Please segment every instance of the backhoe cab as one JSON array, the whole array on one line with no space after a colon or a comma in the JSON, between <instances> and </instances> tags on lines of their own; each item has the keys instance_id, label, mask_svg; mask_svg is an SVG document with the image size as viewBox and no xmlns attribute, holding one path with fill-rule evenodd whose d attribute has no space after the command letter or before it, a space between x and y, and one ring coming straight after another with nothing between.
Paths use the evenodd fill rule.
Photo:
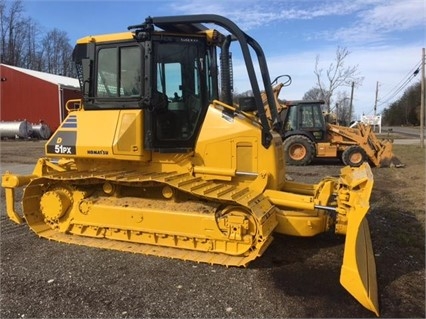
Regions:
<instances>
[{"instance_id":1,"label":"backhoe cab","mask_svg":"<svg viewBox=\"0 0 426 319\"><path fill-rule=\"evenodd\" d=\"M373 177L368 163L356 168L344 167L339 178L327 177L313 186L285 180L284 151L281 137L276 131L281 125L264 54L258 43L226 18L214 15L195 16L149 17L141 24L129 27L129 32L86 37L79 40L74 51L74 57L84 98L80 101L68 101L68 116L46 144L44 157L39 159L32 174L24 176L8 173L2 176L2 185L5 189L7 212L10 219L18 223L25 222L41 237L63 242L229 266L245 266L264 252L272 241L274 232L294 236L311 236L330 231L346 236L340 283L363 305L378 315L377 285L374 258L366 216L373 184ZM232 103L232 70L229 51L231 43L239 45L253 94L237 108ZM14 208L14 190L25 186L22 202L22 214ZM258 80L251 54L255 54L262 77ZM214 25L223 29L223 34L206 25ZM264 98L269 106L267 114L264 108Z\"/></svg>"}]
</instances>

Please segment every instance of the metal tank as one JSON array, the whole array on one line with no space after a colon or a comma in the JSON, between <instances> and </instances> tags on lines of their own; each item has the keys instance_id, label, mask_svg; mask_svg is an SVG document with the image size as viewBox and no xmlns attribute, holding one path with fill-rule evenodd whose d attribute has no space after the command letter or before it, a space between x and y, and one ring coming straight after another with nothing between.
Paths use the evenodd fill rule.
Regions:
<instances>
[{"instance_id":1,"label":"metal tank","mask_svg":"<svg viewBox=\"0 0 426 319\"><path fill-rule=\"evenodd\" d=\"M46 123L42 122L38 124L32 124L32 137L40 139L47 140L51 135L51 130L49 126Z\"/></svg>"},{"instance_id":2,"label":"metal tank","mask_svg":"<svg viewBox=\"0 0 426 319\"><path fill-rule=\"evenodd\" d=\"M32 124L25 120L21 121L16 121L0 122L0 136L2 139L5 138L27 138L31 136L33 130L32 128Z\"/></svg>"}]
</instances>

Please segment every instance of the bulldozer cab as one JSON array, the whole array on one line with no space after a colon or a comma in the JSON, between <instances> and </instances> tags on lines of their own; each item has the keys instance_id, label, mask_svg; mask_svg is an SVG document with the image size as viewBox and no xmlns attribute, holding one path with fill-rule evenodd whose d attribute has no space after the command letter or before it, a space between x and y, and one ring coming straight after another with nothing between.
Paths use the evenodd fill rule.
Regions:
<instances>
[{"instance_id":1,"label":"bulldozer cab","mask_svg":"<svg viewBox=\"0 0 426 319\"><path fill-rule=\"evenodd\" d=\"M327 130L321 108L323 101L314 101L310 102L304 101L297 101L293 102L287 102L286 106L280 114L282 118L283 126L282 135L283 133L283 138L293 135L306 135L311 140L315 142L321 142L326 140L327 136Z\"/></svg>"},{"instance_id":2,"label":"bulldozer cab","mask_svg":"<svg viewBox=\"0 0 426 319\"><path fill-rule=\"evenodd\" d=\"M85 95L84 109L88 111L97 110L138 109L145 109L143 121L144 150L175 152L187 152L193 149L195 145L195 140L201 126L203 116L206 111L209 101L217 97L217 80L211 77L211 57L214 53L214 47L207 45L206 37L202 35L166 35L153 32L149 38L136 37L127 41L82 44L77 47L74 53L74 59L77 64L89 65L85 68L89 75L81 74L80 78L87 77L93 79L83 91ZM80 58L86 55L90 57Z\"/></svg>"},{"instance_id":3,"label":"bulldozer cab","mask_svg":"<svg viewBox=\"0 0 426 319\"><path fill-rule=\"evenodd\" d=\"M83 38L78 42L73 54L84 98L84 111L143 109L143 150L164 153L187 153L193 151L209 105L215 100L219 100L217 49L221 49L221 63L230 59L229 48L231 41L239 42L253 90L255 104L259 111L259 120L263 123L262 143L266 148L272 141L267 118L264 113L262 99L251 56L250 48L256 53L261 69L266 70L266 62L260 47L256 42L228 20L214 15L201 15L190 17L165 17L147 18L143 24L128 27L132 32ZM220 101L232 106L232 71L230 66L221 66L221 96L231 97ZM277 122L277 112L273 99L272 88L265 86L274 121ZM226 36L200 23L210 23L218 25L232 34ZM262 72L263 83L269 83L270 79L267 72Z\"/></svg>"}]
</instances>

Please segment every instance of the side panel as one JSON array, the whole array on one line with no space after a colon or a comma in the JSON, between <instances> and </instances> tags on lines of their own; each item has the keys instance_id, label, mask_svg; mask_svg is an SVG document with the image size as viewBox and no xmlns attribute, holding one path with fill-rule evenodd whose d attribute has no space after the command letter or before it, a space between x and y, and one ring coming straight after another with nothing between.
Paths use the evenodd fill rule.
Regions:
<instances>
[{"instance_id":1,"label":"side panel","mask_svg":"<svg viewBox=\"0 0 426 319\"><path fill-rule=\"evenodd\" d=\"M325 142L326 143L317 143L316 146L316 157L337 157L337 145Z\"/></svg>"},{"instance_id":2,"label":"side panel","mask_svg":"<svg viewBox=\"0 0 426 319\"><path fill-rule=\"evenodd\" d=\"M142 144L142 110L105 110L103 111L80 111L70 113L46 145L46 154L50 156L65 156L87 158L100 158L148 161L151 157L150 152L144 152Z\"/></svg>"},{"instance_id":3,"label":"side panel","mask_svg":"<svg viewBox=\"0 0 426 319\"><path fill-rule=\"evenodd\" d=\"M220 177L214 174L210 178L217 178L228 179L233 175L256 175L262 173L268 173L268 188L273 188L278 189L282 187L285 179L284 156L281 137L277 134L273 132L273 140L271 144L267 149L261 146L261 131L259 127L247 118L237 116L233 117L229 116L213 106L210 106L203 124L196 148L195 152L196 156L194 160L196 164L202 166L205 171L217 172L230 172L227 176L223 173L224 176ZM210 176L202 176L206 179Z\"/></svg>"},{"instance_id":4,"label":"side panel","mask_svg":"<svg viewBox=\"0 0 426 319\"><path fill-rule=\"evenodd\" d=\"M117 125L113 142L113 150L114 154L119 155L141 156L146 158L151 153L144 153L142 145L142 114L144 114L140 111L121 111L119 117Z\"/></svg>"}]
</instances>

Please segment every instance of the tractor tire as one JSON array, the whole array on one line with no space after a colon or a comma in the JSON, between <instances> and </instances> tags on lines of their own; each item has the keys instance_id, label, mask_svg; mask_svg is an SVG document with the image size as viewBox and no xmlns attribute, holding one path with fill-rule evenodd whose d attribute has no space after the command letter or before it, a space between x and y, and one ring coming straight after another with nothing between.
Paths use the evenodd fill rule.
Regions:
<instances>
[{"instance_id":1,"label":"tractor tire","mask_svg":"<svg viewBox=\"0 0 426 319\"><path fill-rule=\"evenodd\" d=\"M301 135L295 135L289 137L285 139L283 143L286 162L290 165L302 166L307 165L311 163L315 155L315 145L308 137Z\"/></svg>"},{"instance_id":2,"label":"tractor tire","mask_svg":"<svg viewBox=\"0 0 426 319\"><path fill-rule=\"evenodd\" d=\"M364 150L360 146L354 145L349 147L342 153L342 161L344 165L348 165L352 167L358 167L367 160L367 156Z\"/></svg>"}]
</instances>

